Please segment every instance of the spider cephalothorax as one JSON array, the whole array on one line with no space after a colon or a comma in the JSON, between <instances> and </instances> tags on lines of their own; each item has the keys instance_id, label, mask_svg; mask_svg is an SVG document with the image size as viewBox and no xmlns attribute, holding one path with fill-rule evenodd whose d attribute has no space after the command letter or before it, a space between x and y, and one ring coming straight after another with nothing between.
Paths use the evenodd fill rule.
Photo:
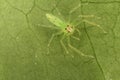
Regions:
<instances>
[{"instance_id":1,"label":"spider cephalothorax","mask_svg":"<svg viewBox=\"0 0 120 80\"><path fill-rule=\"evenodd\" d=\"M70 25L67 25L66 29L65 27L65 32L69 34L73 34L74 30L74 26Z\"/></svg>"}]
</instances>

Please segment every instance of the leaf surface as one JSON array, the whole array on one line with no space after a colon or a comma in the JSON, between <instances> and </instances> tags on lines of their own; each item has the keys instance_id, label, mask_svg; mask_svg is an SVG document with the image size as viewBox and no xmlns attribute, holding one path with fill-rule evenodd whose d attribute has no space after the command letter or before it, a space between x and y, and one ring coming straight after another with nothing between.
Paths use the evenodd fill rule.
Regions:
<instances>
[{"instance_id":1,"label":"leaf surface","mask_svg":"<svg viewBox=\"0 0 120 80\"><path fill-rule=\"evenodd\" d=\"M120 0L84 0L83 1L77 0L16 0L0 0L0 80L120 80L120 52ZM49 27L57 27L49 22L45 15L48 13L50 13L56 16L65 22L70 23L74 25L80 24L76 26L81 32L81 36L78 36L78 32L75 32L75 36L79 37L81 41L77 41L71 38L71 44L77 49L87 55L94 56L94 59L82 56L77 53L68 46L66 37L63 41L65 45L69 52L69 54L66 54L65 49L61 46L60 42L62 35L56 36L52 42L49 48L49 54L47 54L48 49L47 46L52 35L59 31L52 28L46 28ZM83 19L85 19L89 21L97 24L102 26L101 27L108 33L104 35L103 31L95 26L82 22ZM79 15L95 15L95 17L91 18L80 18ZM80 5L82 7L77 7Z\"/></svg>"}]
</instances>

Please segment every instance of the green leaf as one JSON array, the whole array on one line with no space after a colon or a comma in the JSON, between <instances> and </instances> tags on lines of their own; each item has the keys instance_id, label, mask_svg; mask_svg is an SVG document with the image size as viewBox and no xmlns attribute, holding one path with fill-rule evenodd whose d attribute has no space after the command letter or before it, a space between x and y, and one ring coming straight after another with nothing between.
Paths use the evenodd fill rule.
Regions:
<instances>
[{"instance_id":1,"label":"green leaf","mask_svg":"<svg viewBox=\"0 0 120 80\"><path fill-rule=\"evenodd\" d=\"M76 0L16 0L0 0L0 80L120 80L120 53L120 21L120 4L119 0L82 0L84 1ZM75 36L79 37L81 41L77 41L71 38L71 45L78 49L85 54L88 55L94 56L94 60L88 57L84 57L75 52L70 48L67 45L66 39L63 41L65 45L69 52L69 54L66 54L65 49L61 46L60 42L62 35L55 37L51 44L49 48L50 53L47 55L48 50L47 45L52 35L59 31L54 29L42 27L43 25L47 27L57 27L49 22L45 15L46 13L50 13L58 17L62 20L66 22L66 23L70 21L73 25L81 23L77 26L81 32L80 38L76 32ZM102 30L101 30L95 26L82 22L83 18L77 17L80 15L94 15L97 17L89 18L84 18L87 20L95 23L101 26L108 34L104 34ZM76 10L69 16L70 10L72 13L72 10ZM80 3L81 7L77 8Z\"/></svg>"}]
</instances>

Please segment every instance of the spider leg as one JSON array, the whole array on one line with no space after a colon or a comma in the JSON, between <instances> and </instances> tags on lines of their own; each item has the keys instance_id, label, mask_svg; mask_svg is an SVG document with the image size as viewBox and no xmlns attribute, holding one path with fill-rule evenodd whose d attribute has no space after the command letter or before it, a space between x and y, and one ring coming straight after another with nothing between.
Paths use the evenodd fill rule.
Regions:
<instances>
[{"instance_id":1,"label":"spider leg","mask_svg":"<svg viewBox=\"0 0 120 80\"><path fill-rule=\"evenodd\" d=\"M75 29L78 33L80 37L81 33L79 29Z\"/></svg>"},{"instance_id":2,"label":"spider leg","mask_svg":"<svg viewBox=\"0 0 120 80\"><path fill-rule=\"evenodd\" d=\"M88 2L87 4L83 4L79 3L78 5L73 8L69 11L69 23L70 21L70 15L83 5L88 5Z\"/></svg>"},{"instance_id":3,"label":"spider leg","mask_svg":"<svg viewBox=\"0 0 120 80\"><path fill-rule=\"evenodd\" d=\"M64 43L63 42L64 37L65 39L65 35L63 35L63 36L60 41L60 42L66 53L67 54L69 54L69 52L66 47ZM74 56L70 54L73 59Z\"/></svg>"},{"instance_id":4,"label":"spider leg","mask_svg":"<svg viewBox=\"0 0 120 80\"><path fill-rule=\"evenodd\" d=\"M101 19L101 17L98 17L94 15L80 15L77 17L86 18L94 18ZM76 24L75 26L77 26L81 23L83 22L81 20L81 22ZM84 19L83 21L85 22Z\"/></svg>"},{"instance_id":5,"label":"spider leg","mask_svg":"<svg viewBox=\"0 0 120 80\"><path fill-rule=\"evenodd\" d=\"M70 44L68 44L69 47L80 55L84 57L94 58L94 57L90 55L86 55L76 48L74 47Z\"/></svg>"},{"instance_id":6,"label":"spider leg","mask_svg":"<svg viewBox=\"0 0 120 80\"><path fill-rule=\"evenodd\" d=\"M81 1L77 6L71 9L69 13L71 14L72 13L83 5L88 5L88 3L82 4L81 5Z\"/></svg>"},{"instance_id":7,"label":"spider leg","mask_svg":"<svg viewBox=\"0 0 120 80\"><path fill-rule=\"evenodd\" d=\"M94 58L94 57L90 55L86 55L76 48L71 45L70 42L70 38L68 38L68 45L70 48L81 56L85 57Z\"/></svg>"},{"instance_id":8,"label":"spider leg","mask_svg":"<svg viewBox=\"0 0 120 80\"><path fill-rule=\"evenodd\" d=\"M77 26L82 23L82 21L80 22L75 24L75 26Z\"/></svg>"},{"instance_id":9,"label":"spider leg","mask_svg":"<svg viewBox=\"0 0 120 80\"><path fill-rule=\"evenodd\" d=\"M105 33L107 33L101 26L95 23L91 22L87 20L84 20L82 21L92 25L97 27L103 31Z\"/></svg>"},{"instance_id":10,"label":"spider leg","mask_svg":"<svg viewBox=\"0 0 120 80\"><path fill-rule=\"evenodd\" d=\"M62 15L57 7L55 8L59 16L63 16Z\"/></svg>"},{"instance_id":11,"label":"spider leg","mask_svg":"<svg viewBox=\"0 0 120 80\"><path fill-rule=\"evenodd\" d=\"M48 43L47 48L48 46L48 50L47 54L49 54L49 48L55 36L56 36L62 33L61 31L55 34L52 34L52 35Z\"/></svg>"},{"instance_id":12,"label":"spider leg","mask_svg":"<svg viewBox=\"0 0 120 80\"><path fill-rule=\"evenodd\" d=\"M77 37L73 36L70 36L74 39L79 41L81 40Z\"/></svg>"},{"instance_id":13,"label":"spider leg","mask_svg":"<svg viewBox=\"0 0 120 80\"><path fill-rule=\"evenodd\" d=\"M81 4L79 3L76 7L72 8L69 12L68 22L70 23L70 18L72 13L76 11L80 6L81 8Z\"/></svg>"},{"instance_id":14,"label":"spider leg","mask_svg":"<svg viewBox=\"0 0 120 80\"><path fill-rule=\"evenodd\" d=\"M98 17L94 15L80 15L77 17L86 18L94 18L101 19L101 17Z\"/></svg>"},{"instance_id":15,"label":"spider leg","mask_svg":"<svg viewBox=\"0 0 120 80\"><path fill-rule=\"evenodd\" d=\"M69 14L71 14L79 8L81 7L81 6L80 2L78 5L70 10Z\"/></svg>"},{"instance_id":16,"label":"spider leg","mask_svg":"<svg viewBox=\"0 0 120 80\"><path fill-rule=\"evenodd\" d=\"M76 40L80 41L80 38L75 36L71 35L71 39L72 38ZM75 29L78 33L79 37L81 35L81 31L80 33L79 29L75 28Z\"/></svg>"},{"instance_id":17,"label":"spider leg","mask_svg":"<svg viewBox=\"0 0 120 80\"><path fill-rule=\"evenodd\" d=\"M37 26L45 28L55 29L59 29L59 28L52 26L50 26L39 24Z\"/></svg>"},{"instance_id":18,"label":"spider leg","mask_svg":"<svg viewBox=\"0 0 120 80\"><path fill-rule=\"evenodd\" d=\"M55 8L58 14L62 19L62 20L66 21L65 20L63 17L63 16L58 8L57 7Z\"/></svg>"},{"instance_id":19,"label":"spider leg","mask_svg":"<svg viewBox=\"0 0 120 80\"><path fill-rule=\"evenodd\" d=\"M64 34L60 41L61 44L67 54L69 54L69 53L66 47L63 42L63 40L65 37L63 36L65 36Z\"/></svg>"}]
</instances>

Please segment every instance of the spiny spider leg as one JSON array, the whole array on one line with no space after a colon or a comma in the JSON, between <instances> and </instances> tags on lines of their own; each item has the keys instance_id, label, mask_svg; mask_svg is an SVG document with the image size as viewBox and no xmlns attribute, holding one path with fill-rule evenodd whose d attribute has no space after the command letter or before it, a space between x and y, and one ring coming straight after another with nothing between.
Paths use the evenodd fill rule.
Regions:
<instances>
[{"instance_id":1,"label":"spiny spider leg","mask_svg":"<svg viewBox=\"0 0 120 80\"><path fill-rule=\"evenodd\" d=\"M62 20L64 20L65 21L62 14L61 13L57 7L55 8L59 16L61 16Z\"/></svg>"},{"instance_id":2,"label":"spiny spider leg","mask_svg":"<svg viewBox=\"0 0 120 80\"><path fill-rule=\"evenodd\" d=\"M101 26L95 23L91 22L87 20L84 20L82 21L92 25L97 27L101 29L104 33L107 33Z\"/></svg>"},{"instance_id":3,"label":"spiny spider leg","mask_svg":"<svg viewBox=\"0 0 120 80\"><path fill-rule=\"evenodd\" d=\"M85 4L79 3L76 7L72 8L69 13L69 23L70 21L70 14L72 14L74 12L83 5L88 5L88 3ZM77 17L81 17L88 18L95 17L99 19L101 18L99 17L97 17L93 15L80 15ZM79 24L78 23L78 25L79 25Z\"/></svg>"},{"instance_id":4,"label":"spiny spider leg","mask_svg":"<svg viewBox=\"0 0 120 80\"><path fill-rule=\"evenodd\" d=\"M45 28L57 29L60 29L57 27L49 26L40 24L38 26Z\"/></svg>"},{"instance_id":5,"label":"spiny spider leg","mask_svg":"<svg viewBox=\"0 0 120 80\"><path fill-rule=\"evenodd\" d=\"M78 5L71 10L70 10L69 14L71 14L80 7L81 7L81 6L80 2Z\"/></svg>"},{"instance_id":6,"label":"spiny spider leg","mask_svg":"<svg viewBox=\"0 0 120 80\"><path fill-rule=\"evenodd\" d=\"M68 44L69 47L80 55L84 57L94 58L94 57L90 55L86 55L79 50L74 47L70 44Z\"/></svg>"},{"instance_id":7,"label":"spiny spider leg","mask_svg":"<svg viewBox=\"0 0 120 80\"><path fill-rule=\"evenodd\" d=\"M89 18L96 17L93 15L80 15L77 17Z\"/></svg>"},{"instance_id":8,"label":"spiny spider leg","mask_svg":"<svg viewBox=\"0 0 120 80\"><path fill-rule=\"evenodd\" d=\"M85 57L94 58L94 57L90 55L86 55L76 48L71 45L70 42L70 38L68 36L68 45L70 48L81 56Z\"/></svg>"},{"instance_id":9,"label":"spiny spider leg","mask_svg":"<svg viewBox=\"0 0 120 80\"><path fill-rule=\"evenodd\" d=\"M80 30L76 28L77 29L75 29L78 33L80 37L81 33Z\"/></svg>"},{"instance_id":10,"label":"spiny spider leg","mask_svg":"<svg viewBox=\"0 0 120 80\"><path fill-rule=\"evenodd\" d=\"M60 32L55 33L57 34L52 34L52 35L48 43L47 48L48 46L48 50L47 54L49 54L49 48L51 44L51 43L53 40L55 36L62 34L61 30Z\"/></svg>"},{"instance_id":11,"label":"spiny spider leg","mask_svg":"<svg viewBox=\"0 0 120 80\"><path fill-rule=\"evenodd\" d=\"M71 14L72 13L83 5L88 5L88 3L84 4L83 4L80 2L76 7L72 8L72 11L71 9L69 13Z\"/></svg>"},{"instance_id":12,"label":"spiny spider leg","mask_svg":"<svg viewBox=\"0 0 120 80\"><path fill-rule=\"evenodd\" d=\"M82 21L80 22L74 25L77 26L82 23Z\"/></svg>"},{"instance_id":13,"label":"spiny spider leg","mask_svg":"<svg viewBox=\"0 0 120 80\"><path fill-rule=\"evenodd\" d=\"M64 34L61 39L60 42L66 53L67 54L69 54L69 52L66 47L64 43L63 44L63 39L65 39L65 34ZM71 54L70 53L71 57L75 57Z\"/></svg>"},{"instance_id":14,"label":"spiny spider leg","mask_svg":"<svg viewBox=\"0 0 120 80\"><path fill-rule=\"evenodd\" d=\"M77 37L73 36L70 37L76 40L80 41L81 40Z\"/></svg>"},{"instance_id":15,"label":"spiny spider leg","mask_svg":"<svg viewBox=\"0 0 120 80\"><path fill-rule=\"evenodd\" d=\"M86 18L94 18L94 17L98 19L101 19L101 17L98 17L94 15L80 15L77 17ZM81 22L76 24L75 26L77 26L81 23L83 22L81 21ZM84 23L86 21L83 20Z\"/></svg>"},{"instance_id":16,"label":"spiny spider leg","mask_svg":"<svg viewBox=\"0 0 120 80\"><path fill-rule=\"evenodd\" d=\"M80 15L77 17L86 18L94 18L101 19L101 17L98 17L94 15Z\"/></svg>"},{"instance_id":17,"label":"spiny spider leg","mask_svg":"<svg viewBox=\"0 0 120 80\"><path fill-rule=\"evenodd\" d=\"M63 35L60 41L61 44L67 54L69 53L66 47L63 42L63 40L65 37L65 35Z\"/></svg>"},{"instance_id":18,"label":"spiny spider leg","mask_svg":"<svg viewBox=\"0 0 120 80\"><path fill-rule=\"evenodd\" d=\"M72 8L69 12L69 17L68 21L70 24L70 18L72 13L78 9L80 6L81 8L81 4L79 3L76 7Z\"/></svg>"},{"instance_id":19,"label":"spiny spider leg","mask_svg":"<svg viewBox=\"0 0 120 80\"><path fill-rule=\"evenodd\" d=\"M58 15L62 16L62 15L57 7L55 8L58 14Z\"/></svg>"}]
</instances>

